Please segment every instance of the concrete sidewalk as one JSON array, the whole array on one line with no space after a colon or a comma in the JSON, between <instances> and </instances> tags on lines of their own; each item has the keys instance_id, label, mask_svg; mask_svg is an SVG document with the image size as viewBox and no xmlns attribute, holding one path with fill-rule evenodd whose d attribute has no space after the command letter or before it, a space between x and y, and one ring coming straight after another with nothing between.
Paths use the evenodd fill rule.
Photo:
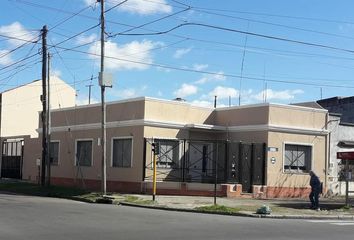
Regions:
<instances>
[{"instance_id":1,"label":"concrete sidewalk","mask_svg":"<svg viewBox=\"0 0 354 240\"><path fill-rule=\"evenodd\" d=\"M354 209L344 209L345 203L344 199L338 198L336 199L322 198L320 202L321 209L320 211L309 209L310 203L305 199L263 199L229 198L218 198L216 200L217 204L229 207L235 208L238 210L233 214L227 213L227 215L232 215L254 217L279 218L310 219L347 219L354 220ZM177 211L200 212L202 211L195 209L203 206L210 206L214 204L214 198L210 197L178 196L156 196L156 201L152 203L152 196L146 195L129 195L140 199L135 202L122 202L122 205L126 205L144 207ZM268 215L256 214L257 209L264 205L271 207L272 213ZM219 215L224 213L215 213Z\"/></svg>"}]
</instances>

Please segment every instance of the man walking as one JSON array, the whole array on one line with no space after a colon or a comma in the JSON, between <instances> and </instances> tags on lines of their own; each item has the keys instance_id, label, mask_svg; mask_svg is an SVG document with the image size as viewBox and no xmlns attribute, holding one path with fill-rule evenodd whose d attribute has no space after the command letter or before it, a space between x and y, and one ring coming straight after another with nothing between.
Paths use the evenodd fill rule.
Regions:
<instances>
[{"instance_id":1,"label":"man walking","mask_svg":"<svg viewBox=\"0 0 354 240\"><path fill-rule=\"evenodd\" d=\"M319 195L321 191L321 183L318 177L313 171L309 171L311 172L309 173L311 177L310 180L311 192L309 196L311 203L311 208L313 209L320 210L319 205Z\"/></svg>"}]
</instances>

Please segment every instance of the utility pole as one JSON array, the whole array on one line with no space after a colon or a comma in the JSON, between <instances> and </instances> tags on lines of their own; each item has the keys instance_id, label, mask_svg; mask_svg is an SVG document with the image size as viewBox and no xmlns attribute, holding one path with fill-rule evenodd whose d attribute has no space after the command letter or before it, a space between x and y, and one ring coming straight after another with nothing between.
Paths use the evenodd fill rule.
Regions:
<instances>
[{"instance_id":1,"label":"utility pole","mask_svg":"<svg viewBox=\"0 0 354 240\"><path fill-rule=\"evenodd\" d=\"M104 0L98 0L101 4L101 59L100 70L101 98L101 105L102 117L101 128L102 134L101 138L102 158L102 163L101 190L103 195L106 195L106 115L105 94L105 86L103 78L104 78L104 63L105 51L104 47L105 43L105 17L104 12L105 14L104 5Z\"/></svg>"},{"instance_id":2,"label":"utility pole","mask_svg":"<svg viewBox=\"0 0 354 240\"><path fill-rule=\"evenodd\" d=\"M47 134L47 155L46 159L47 163L47 179L46 186L50 186L51 171L51 167L50 148L50 133L51 135L50 128L50 59L51 57L49 52L48 51L47 61L48 59L47 82L47 114L46 118Z\"/></svg>"},{"instance_id":3,"label":"utility pole","mask_svg":"<svg viewBox=\"0 0 354 240\"><path fill-rule=\"evenodd\" d=\"M42 103L42 112L41 116L42 126L42 151L41 172L41 186L45 186L46 167L47 147L47 124L46 120L47 116L47 88L46 84L47 78L47 44L46 40L47 34L47 26L45 25L42 29L42 95L41 99Z\"/></svg>"},{"instance_id":4,"label":"utility pole","mask_svg":"<svg viewBox=\"0 0 354 240\"><path fill-rule=\"evenodd\" d=\"M88 104L92 103L91 102L91 88L93 85L94 84L90 84L85 86L89 88L89 96L88 100L89 100Z\"/></svg>"}]
</instances>

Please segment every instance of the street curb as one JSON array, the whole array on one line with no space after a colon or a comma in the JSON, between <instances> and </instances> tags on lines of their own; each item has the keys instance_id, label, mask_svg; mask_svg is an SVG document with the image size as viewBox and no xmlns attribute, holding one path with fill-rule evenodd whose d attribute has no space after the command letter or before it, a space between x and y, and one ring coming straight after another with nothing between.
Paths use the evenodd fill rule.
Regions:
<instances>
[{"instance_id":1,"label":"street curb","mask_svg":"<svg viewBox=\"0 0 354 240\"><path fill-rule=\"evenodd\" d=\"M304 215L272 215L245 213L233 213L213 212L203 211L192 209L176 208L172 208L164 206L151 206L125 202L119 202L119 205L133 207L161 210L169 211L182 212L198 213L207 214L219 215L230 216L246 217L257 218L280 219L297 219L320 220L354 220L354 215L350 215L346 216L344 215L330 216Z\"/></svg>"}]
</instances>

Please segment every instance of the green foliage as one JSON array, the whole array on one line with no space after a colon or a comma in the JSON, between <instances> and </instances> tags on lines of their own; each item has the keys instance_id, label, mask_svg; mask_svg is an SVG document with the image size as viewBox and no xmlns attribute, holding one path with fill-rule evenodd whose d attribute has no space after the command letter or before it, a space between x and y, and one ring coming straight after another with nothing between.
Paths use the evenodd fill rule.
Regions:
<instances>
[{"instance_id":1,"label":"green foliage","mask_svg":"<svg viewBox=\"0 0 354 240\"><path fill-rule=\"evenodd\" d=\"M98 194L87 192L89 191L77 188L73 188L58 186L43 187L39 185L31 183L23 182L0 182L0 191L10 192L15 193L28 195L39 196L52 197L67 198L86 201L94 202L95 197L96 199Z\"/></svg>"},{"instance_id":2,"label":"green foliage","mask_svg":"<svg viewBox=\"0 0 354 240\"><path fill-rule=\"evenodd\" d=\"M154 203L154 201L150 200L145 200L135 196L127 195L129 196L125 196L124 202L139 204L144 205L153 205Z\"/></svg>"},{"instance_id":3,"label":"green foliage","mask_svg":"<svg viewBox=\"0 0 354 240\"><path fill-rule=\"evenodd\" d=\"M196 207L195 210L206 212L211 212L226 213L230 214L239 212L241 209L239 208L229 207L222 205L208 205L210 206L206 206Z\"/></svg>"}]
</instances>

